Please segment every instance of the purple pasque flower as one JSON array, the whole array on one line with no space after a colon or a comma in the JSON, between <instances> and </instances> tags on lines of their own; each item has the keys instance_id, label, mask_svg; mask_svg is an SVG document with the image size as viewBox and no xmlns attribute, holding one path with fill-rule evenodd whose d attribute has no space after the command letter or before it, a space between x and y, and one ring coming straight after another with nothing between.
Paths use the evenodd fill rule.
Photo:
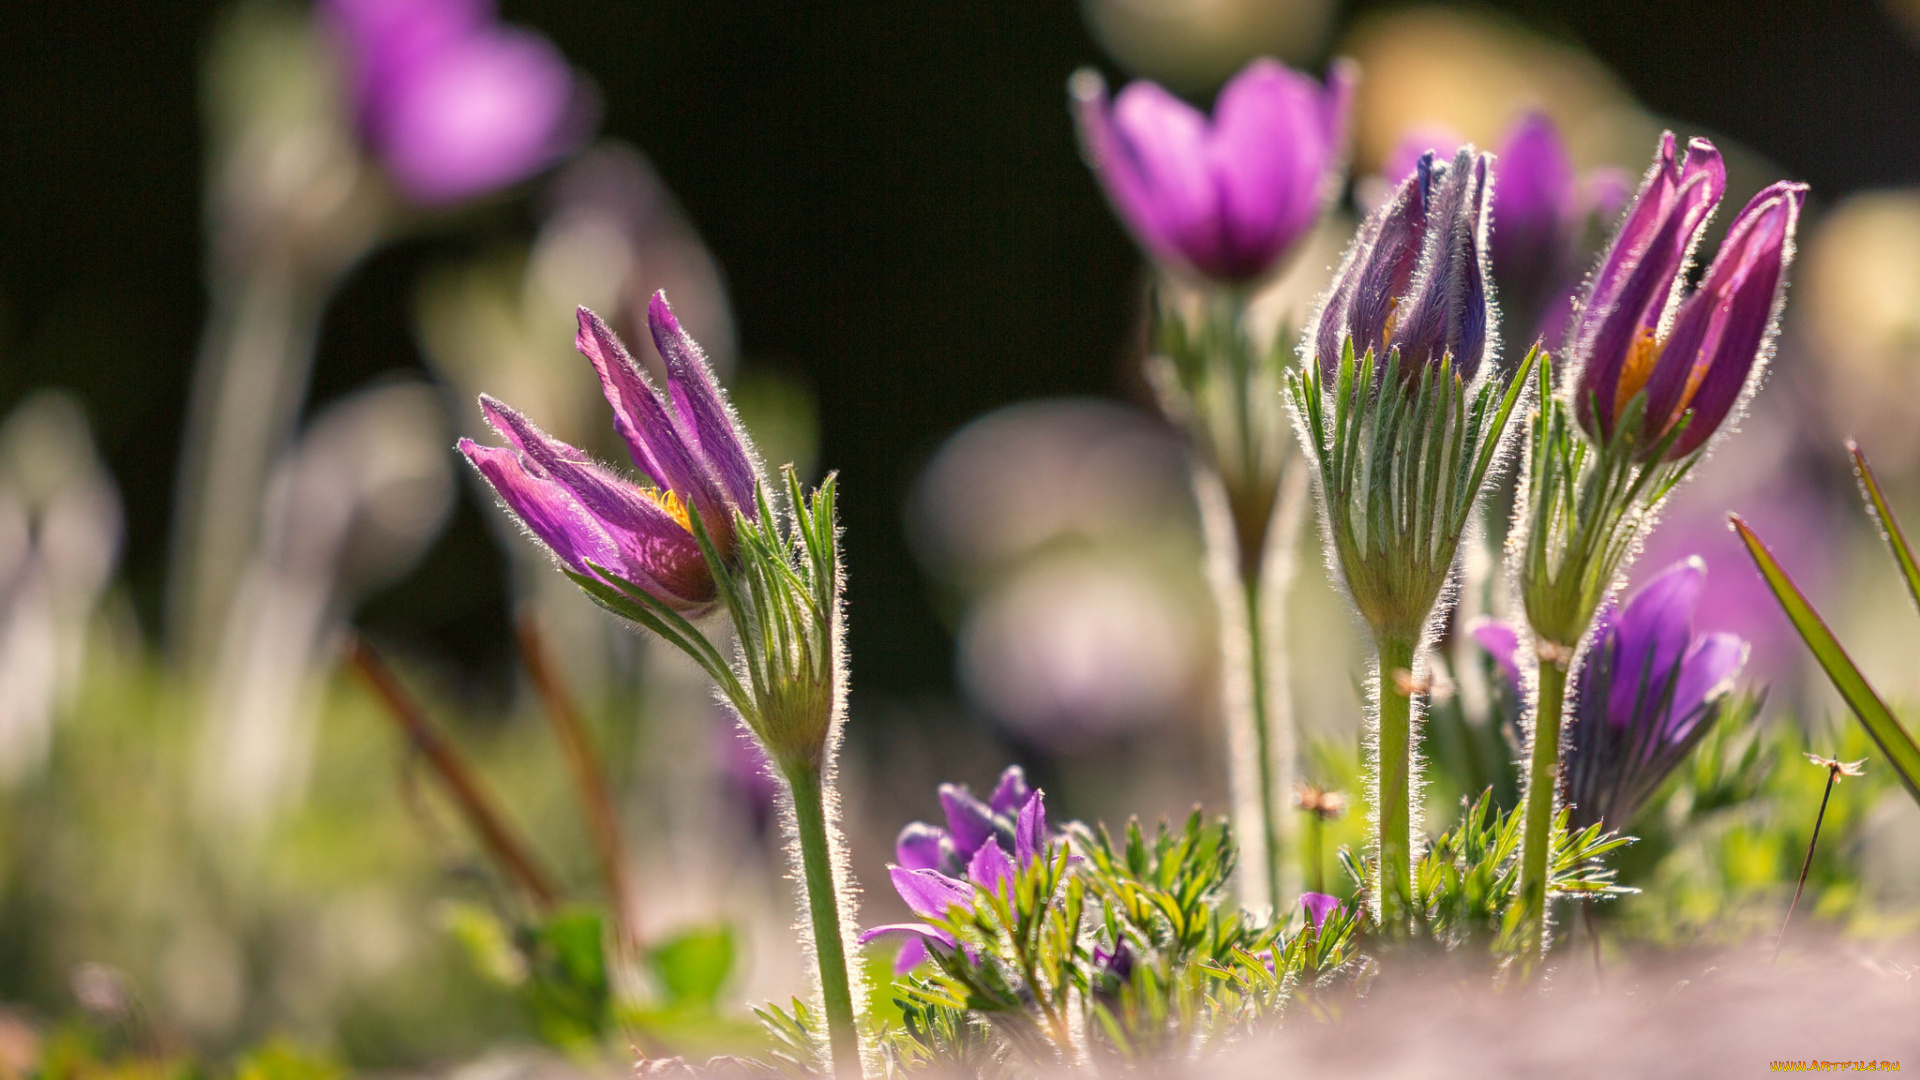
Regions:
<instances>
[{"instance_id":1,"label":"purple pasque flower","mask_svg":"<svg viewBox=\"0 0 1920 1080\"><path fill-rule=\"evenodd\" d=\"M408 198L421 204L443 204L487 194L533 175L578 145L587 133L587 99L564 57L544 37L500 23L489 0L321 0L322 17L342 47L360 134Z\"/></svg>"},{"instance_id":2,"label":"purple pasque flower","mask_svg":"<svg viewBox=\"0 0 1920 1080\"><path fill-rule=\"evenodd\" d=\"M1269 58L1260 58L1245 66L1220 92L1211 118L1148 80L1129 83L1110 104L1105 83L1099 74L1085 68L1073 77L1070 88L1084 153L1117 213L1141 246L1161 265L1222 283L1246 283L1266 277L1313 225L1339 186L1343 167L1348 116L1355 76L1351 63L1334 63L1324 85Z\"/></svg>"},{"instance_id":3,"label":"purple pasque flower","mask_svg":"<svg viewBox=\"0 0 1920 1080\"><path fill-rule=\"evenodd\" d=\"M1344 909L1343 903L1336 897L1329 894L1308 891L1300 894L1300 901L1315 932L1322 929L1330 916L1336 912Z\"/></svg>"},{"instance_id":4,"label":"purple pasque flower","mask_svg":"<svg viewBox=\"0 0 1920 1080\"><path fill-rule=\"evenodd\" d=\"M1402 377L1410 380L1450 358L1452 369L1461 379L1471 379L1494 345L1487 253L1489 157L1463 146L1449 164L1425 152L1391 197L1369 217L1347 255L1310 334L1318 363L1329 379L1337 377L1344 345L1351 339L1356 359L1374 352L1378 371L1384 371L1390 354L1398 354Z\"/></svg>"},{"instance_id":5,"label":"purple pasque flower","mask_svg":"<svg viewBox=\"0 0 1920 1080\"><path fill-rule=\"evenodd\" d=\"M1577 176L1558 128L1544 113L1526 113L1507 133L1496 158L1496 181L1492 207L1491 266L1508 326L1529 336L1523 341L1515 334L1510 343L1517 347L1536 340L1557 351L1572 323L1574 297L1594 255L1596 222L1610 222L1625 203L1630 188L1622 171L1608 167Z\"/></svg>"},{"instance_id":6,"label":"purple pasque flower","mask_svg":"<svg viewBox=\"0 0 1920 1080\"><path fill-rule=\"evenodd\" d=\"M614 333L591 311L581 308L575 346L594 363L615 416L615 425L646 481L638 484L546 433L512 408L483 394L482 412L510 446L491 448L463 438L458 446L516 516L570 571L590 577L600 576L595 567L630 582L678 611L694 615L708 610L716 599L716 585L691 526L694 513L723 558L734 546L733 513L756 516L757 460L699 347L677 322L663 293L655 293L649 306L649 328L667 371L665 394L659 391Z\"/></svg>"},{"instance_id":7,"label":"purple pasque flower","mask_svg":"<svg viewBox=\"0 0 1920 1080\"><path fill-rule=\"evenodd\" d=\"M1603 821L1610 829L1626 829L1644 801L1715 723L1749 652L1746 642L1731 633L1694 634L1692 625L1705 583L1706 565L1698 556L1679 561L1650 580L1616 610L1610 606L1597 619L1593 642L1579 676L1568 750L1563 766L1563 795L1572 806L1571 821L1575 829Z\"/></svg>"},{"instance_id":8,"label":"purple pasque flower","mask_svg":"<svg viewBox=\"0 0 1920 1080\"><path fill-rule=\"evenodd\" d=\"M1734 219L1718 253L1697 289L1685 292L1688 257L1725 191L1725 169L1718 151L1706 139L1692 139L1683 163L1677 156L1675 138L1668 132L1607 254L1590 281L1568 343L1579 369L1574 404L1580 424L1597 441L1611 441L1630 402L1644 391L1646 404L1637 429L1627 433L1643 459L1690 412L1688 426L1666 451L1666 460L1677 460L1702 446L1731 412L1771 344L1784 291L1798 217L1806 192L1806 185L1782 181L1761 190Z\"/></svg>"},{"instance_id":9,"label":"purple pasque flower","mask_svg":"<svg viewBox=\"0 0 1920 1080\"><path fill-rule=\"evenodd\" d=\"M971 910L978 889L996 893L1009 887L1019 872L1047 854L1050 842L1043 793L1030 787L1019 765L1004 771L988 801L980 801L964 785L942 784L938 794L948 824L943 828L916 821L902 830L896 845L897 864L888 871L897 893L914 913L925 919L942 919L955 907ZM896 973L904 973L926 960L928 943L952 949L956 943L951 933L927 923L901 923L874 927L861 935L861 944L886 936L905 938L895 964Z\"/></svg>"}]
</instances>

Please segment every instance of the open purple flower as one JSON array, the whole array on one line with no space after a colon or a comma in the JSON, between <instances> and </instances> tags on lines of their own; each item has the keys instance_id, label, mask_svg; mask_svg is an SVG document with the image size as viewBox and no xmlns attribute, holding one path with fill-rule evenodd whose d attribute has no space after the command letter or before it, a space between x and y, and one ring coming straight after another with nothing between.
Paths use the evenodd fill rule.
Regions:
<instances>
[{"instance_id":1,"label":"open purple flower","mask_svg":"<svg viewBox=\"0 0 1920 1080\"><path fill-rule=\"evenodd\" d=\"M1718 151L1705 139L1692 140L1683 164L1668 132L1608 253L1590 281L1568 345L1579 368L1574 405L1581 426L1597 441L1612 441L1628 404L1644 391L1645 403L1637 429L1626 433L1643 458L1691 412L1687 427L1664 453L1675 461L1701 447L1729 415L1770 346L1781 305L1805 185L1782 181L1761 190L1737 216L1698 289L1684 293L1689 255L1725 191L1725 169Z\"/></svg>"},{"instance_id":2,"label":"open purple flower","mask_svg":"<svg viewBox=\"0 0 1920 1080\"><path fill-rule=\"evenodd\" d=\"M1463 379L1471 379L1493 344L1491 303L1486 260L1488 220L1489 158L1463 146L1450 164L1437 161L1432 153L1423 154L1390 199L1370 216L1345 259L1311 333L1317 361L1328 379L1336 378L1344 345L1350 338L1357 359L1373 351L1379 371L1384 371L1389 355L1397 352L1403 378L1412 379L1450 358L1453 371Z\"/></svg>"},{"instance_id":3,"label":"open purple flower","mask_svg":"<svg viewBox=\"0 0 1920 1080\"><path fill-rule=\"evenodd\" d=\"M495 489L506 506L574 573L597 578L596 566L637 586L677 610L690 614L705 612L717 598L714 580L691 527L694 513L723 557L734 548L733 512L754 517L758 465L698 345L682 330L661 292L649 305L649 326L668 373L665 393L660 392L610 329L593 312L580 308L576 347L594 363L615 416L615 425L646 481L637 484L537 428L527 418L495 399L482 395L482 413L511 446L491 448L463 438L458 447Z\"/></svg>"},{"instance_id":4,"label":"open purple flower","mask_svg":"<svg viewBox=\"0 0 1920 1080\"><path fill-rule=\"evenodd\" d=\"M954 907L970 910L978 889L993 893L1008 889L1018 873L1048 853L1050 841L1043 794L1029 786L1019 765L1006 769L989 799L982 803L963 785L942 784L938 793L947 822L946 828L915 822L903 829L896 845L897 864L890 869L891 882L910 910L924 919L944 919ZM883 937L905 938L895 963L896 973L905 973L925 960L929 943L951 950L956 944L951 933L928 923L899 923L870 928L859 938L862 944Z\"/></svg>"},{"instance_id":5,"label":"open purple flower","mask_svg":"<svg viewBox=\"0 0 1920 1080\"><path fill-rule=\"evenodd\" d=\"M1115 209L1139 243L1160 264L1228 284L1253 281L1270 274L1317 219L1340 182L1354 73L1351 64L1335 63L1324 85L1269 58L1252 61L1221 90L1211 119L1156 84L1142 80L1128 84L1110 104L1104 79L1090 69L1077 72L1070 85L1084 151Z\"/></svg>"},{"instance_id":6,"label":"open purple flower","mask_svg":"<svg viewBox=\"0 0 1920 1080\"><path fill-rule=\"evenodd\" d=\"M1732 633L1695 634L1691 625L1705 585L1706 564L1696 556L1677 562L1648 581L1619 608L1607 607L1596 621L1594 642L1577 678L1561 787L1576 830L1601 821L1614 830L1627 828L1643 802L1716 723L1748 653L1747 643ZM1518 698L1518 636L1504 624L1480 621L1468 630L1479 644L1493 655Z\"/></svg>"},{"instance_id":7,"label":"open purple flower","mask_svg":"<svg viewBox=\"0 0 1920 1080\"><path fill-rule=\"evenodd\" d=\"M564 57L545 38L500 23L489 0L322 0L322 15L342 45L360 133L410 200L425 204L443 204L482 195L528 178L576 146L586 133L584 95Z\"/></svg>"},{"instance_id":8,"label":"open purple flower","mask_svg":"<svg viewBox=\"0 0 1920 1080\"><path fill-rule=\"evenodd\" d=\"M1616 830L1627 827L1645 799L1711 729L1747 657L1748 644L1732 633L1694 634L1691 625L1705 583L1706 565L1696 556L1673 565L1649 581L1620 608L1601 612L1591 653L1581 671L1564 770L1563 793L1572 806L1572 826L1578 829L1599 821Z\"/></svg>"}]
</instances>

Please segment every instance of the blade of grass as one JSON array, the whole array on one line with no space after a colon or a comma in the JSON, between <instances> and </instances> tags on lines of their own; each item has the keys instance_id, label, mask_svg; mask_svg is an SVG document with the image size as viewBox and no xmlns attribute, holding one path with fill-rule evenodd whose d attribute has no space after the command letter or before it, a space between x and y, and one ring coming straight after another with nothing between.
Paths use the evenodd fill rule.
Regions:
<instances>
[{"instance_id":1,"label":"blade of grass","mask_svg":"<svg viewBox=\"0 0 1920 1080\"><path fill-rule=\"evenodd\" d=\"M1847 447L1854 464L1864 497L1905 578L1911 596L1920 606L1920 569L1899 525L1887 505L1881 489L1864 454L1856 444L1849 442Z\"/></svg>"},{"instance_id":2,"label":"blade of grass","mask_svg":"<svg viewBox=\"0 0 1920 1080\"><path fill-rule=\"evenodd\" d=\"M1782 608L1834 685L1904 782L1911 795L1920 803L1920 745L1915 742L1857 668L1827 626L1776 561L1771 553L1737 514L1728 517Z\"/></svg>"}]
</instances>

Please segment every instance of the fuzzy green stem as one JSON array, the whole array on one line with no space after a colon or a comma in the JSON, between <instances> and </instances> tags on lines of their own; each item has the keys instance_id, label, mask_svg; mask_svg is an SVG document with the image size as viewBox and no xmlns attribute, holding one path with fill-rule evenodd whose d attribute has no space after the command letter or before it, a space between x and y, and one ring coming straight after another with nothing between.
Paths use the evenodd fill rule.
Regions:
<instances>
[{"instance_id":1,"label":"fuzzy green stem","mask_svg":"<svg viewBox=\"0 0 1920 1080\"><path fill-rule=\"evenodd\" d=\"M1525 931L1530 948L1537 951L1544 944L1548 864L1555 798L1560 774L1559 750L1567 673L1560 662L1544 658L1538 668L1538 685L1523 825L1521 893Z\"/></svg>"},{"instance_id":2,"label":"fuzzy green stem","mask_svg":"<svg viewBox=\"0 0 1920 1080\"><path fill-rule=\"evenodd\" d=\"M1378 675L1378 727L1376 743L1377 804L1376 809L1380 882L1377 909L1383 923L1400 924L1408 917L1412 894L1412 739L1412 705L1406 674L1410 679L1415 649L1410 639L1383 636L1377 643Z\"/></svg>"},{"instance_id":3,"label":"fuzzy green stem","mask_svg":"<svg viewBox=\"0 0 1920 1080\"><path fill-rule=\"evenodd\" d=\"M1257 783L1265 863L1267 900L1277 911L1282 897L1282 827L1278 771L1275 763L1273 720L1268 702L1269 666L1268 648L1262 635L1263 609L1261 579L1257 570L1243 576L1249 647L1249 685L1251 693L1250 709L1257 756Z\"/></svg>"},{"instance_id":4,"label":"fuzzy green stem","mask_svg":"<svg viewBox=\"0 0 1920 1080\"><path fill-rule=\"evenodd\" d=\"M861 1058L838 901L839 893L834 876L821 777L816 770L797 768L786 772L793 798L795 822L801 847L804 881L823 996L834 1075L844 1079L862 1077Z\"/></svg>"}]
</instances>

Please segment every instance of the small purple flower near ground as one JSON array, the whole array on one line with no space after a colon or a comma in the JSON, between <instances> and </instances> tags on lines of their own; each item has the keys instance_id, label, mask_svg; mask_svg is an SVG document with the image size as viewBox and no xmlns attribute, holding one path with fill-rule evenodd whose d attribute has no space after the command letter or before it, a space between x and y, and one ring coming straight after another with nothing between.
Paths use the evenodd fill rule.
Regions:
<instances>
[{"instance_id":1,"label":"small purple flower near ground","mask_svg":"<svg viewBox=\"0 0 1920 1080\"><path fill-rule=\"evenodd\" d=\"M514 513L569 571L597 578L596 566L631 583L684 614L703 614L717 599L713 576L691 528L694 513L723 558L734 549L734 511L755 518L756 459L698 345L680 327L662 293L653 296L648 321L668 374L663 395L613 333L594 313L581 308L576 347L594 363L615 416L615 424L647 482L636 483L537 428L525 417L492 397L481 396L482 413L511 446L488 447L463 438L458 446Z\"/></svg>"},{"instance_id":2,"label":"small purple flower near ground","mask_svg":"<svg viewBox=\"0 0 1920 1080\"><path fill-rule=\"evenodd\" d=\"M409 200L434 206L483 195L526 179L577 146L589 131L587 98L565 59L546 38L501 23L488 0L321 0L322 17L342 47L360 134Z\"/></svg>"},{"instance_id":3,"label":"small purple flower near ground","mask_svg":"<svg viewBox=\"0 0 1920 1080\"><path fill-rule=\"evenodd\" d=\"M1694 634L1693 619L1705 585L1706 564L1694 556L1664 569L1617 609L1610 604L1596 620L1594 642L1577 678L1568 747L1563 763L1562 794L1572 806L1571 825L1575 830L1601 822L1614 831L1627 828L1642 804L1711 729L1747 658L1748 644L1732 633ZM1495 657L1518 697L1518 636L1502 623L1479 622L1468 631Z\"/></svg>"},{"instance_id":4,"label":"small purple flower near ground","mask_svg":"<svg viewBox=\"0 0 1920 1080\"><path fill-rule=\"evenodd\" d=\"M1043 793L1030 787L1019 765L1006 769L989 799L983 803L962 785L943 784L938 792L947 823L945 828L918 822L907 825L896 843L896 865L890 869L891 882L910 910L924 919L944 918L953 907L971 909L978 889L994 894L1009 888L1018 873L1049 852L1049 836ZM873 927L860 936L863 944L884 936L905 937L895 964L896 973L904 973L926 960L928 943L951 949L957 944L949 932L927 923L901 923Z\"/></svg>"},{"instance_id":5,"label":"small purple flower near ground","mask_svg":"<svg viewBox=\"0 0 1920 1080\"><path fill-rule=\"evenodd\" d=\"M1317 220L1339 185L1344 163L1347 122L1355 74L1352 64L1335 63L1323 84L1264 57L1250 63L1221 89L1211 118L1150 81L1130 82L1110 104L1104 79L1089 69L1075 73L1070 86L1084 153L1118 214L1141 246L1162 266L1231 285L1255 281L1271 273Z\"/></svg>"}]
</instances>

